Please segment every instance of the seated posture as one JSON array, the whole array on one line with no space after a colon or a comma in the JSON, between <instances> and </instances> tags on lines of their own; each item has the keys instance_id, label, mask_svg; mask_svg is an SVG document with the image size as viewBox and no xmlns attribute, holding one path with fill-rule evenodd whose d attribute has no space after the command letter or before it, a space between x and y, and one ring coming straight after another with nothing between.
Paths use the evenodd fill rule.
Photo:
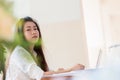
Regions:
<instances>
[{"instance_id":1,"label":"seated posture","mask_svg":"<svg viewBox=\"0 0 120 80\"><path fill-rule=\"evenodd\" d=\"M49 71L49 69L43 53L41 39L41 35L39 27L37 23L30 17L24 17L26 18L21 18L16 25L15 42L14 48L10 57L9 62L9 63L6 74L6 80L40 80L43 75L55 74L60 73L67 72L75 70L84 69L84 66L80 64L76 64L76 65L69 69L65 69L61 68L57 70L59 71Z\"/></svg>"}]
</instances>

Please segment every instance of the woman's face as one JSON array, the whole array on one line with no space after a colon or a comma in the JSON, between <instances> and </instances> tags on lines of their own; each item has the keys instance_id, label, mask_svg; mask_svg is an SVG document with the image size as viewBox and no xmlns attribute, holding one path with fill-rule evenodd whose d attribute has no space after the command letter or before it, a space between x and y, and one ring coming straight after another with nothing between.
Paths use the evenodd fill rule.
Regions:
<instances>
[{"instance_id":1,"label":"woman's face","mask_svg":"<svg viewBox=\"0 0 120 80\"><path fill-rule=\"evenodd\" d=\"M26 40L31 43L34 44L38 41L39 37L39 32L37 28L37 27L34 22L30 21L29 21L25 23L23 29L24 35Z\"/></svg>"}]
</instances>

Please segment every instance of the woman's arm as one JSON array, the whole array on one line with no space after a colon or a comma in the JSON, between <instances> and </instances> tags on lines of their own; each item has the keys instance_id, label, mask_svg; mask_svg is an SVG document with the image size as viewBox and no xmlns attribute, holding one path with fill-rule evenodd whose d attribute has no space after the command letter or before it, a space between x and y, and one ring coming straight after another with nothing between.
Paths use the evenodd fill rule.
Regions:
<instances>
[{"instance_id":1,"label":"woman's arm","mask_svg":"<svg viewBox=\"0 0 120 80\"><path fill-rule=\"evenodd\" d=\"M48 75L61 73L73 71L78 70L82 70L86 67L84 65L80 64L76 64L76 65L68 69L60 68L56 71L50 71L44 72L44 75Z\"/></svg>"}]
</instances>

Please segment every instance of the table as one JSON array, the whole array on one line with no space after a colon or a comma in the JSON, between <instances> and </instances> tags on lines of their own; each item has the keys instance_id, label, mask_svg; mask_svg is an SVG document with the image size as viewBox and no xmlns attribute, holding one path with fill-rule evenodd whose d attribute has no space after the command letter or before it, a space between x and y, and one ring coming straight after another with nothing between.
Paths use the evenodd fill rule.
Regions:
<instances>
[{"instance_id":1,"label":"table","mask_svg":"<svg viewBox=\"0 0 120 80\"><path fill-rule=\"evenodd\" d=\"M116 67L106 67L104 68L90 69L83 70L79 70L65 73L55 74L51 75L47 75L42 78L42 80L120 80L120 68Z\"/></svg>"}]
</instances>

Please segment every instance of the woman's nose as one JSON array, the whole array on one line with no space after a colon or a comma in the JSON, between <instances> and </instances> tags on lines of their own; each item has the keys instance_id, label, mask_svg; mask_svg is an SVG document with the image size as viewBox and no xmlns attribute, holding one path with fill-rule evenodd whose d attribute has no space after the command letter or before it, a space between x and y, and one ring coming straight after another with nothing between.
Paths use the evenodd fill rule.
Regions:
<instances>
[{"instance_id":1,"label":"woman's nose","mask_svg":"<svg viewBox=\"0 0 120 80\"><path fill-rule=\"evenodd\" d=\"M33 29L32 32L32 34L36 34L36 30Z\"/></svg>"}]
</instances>

